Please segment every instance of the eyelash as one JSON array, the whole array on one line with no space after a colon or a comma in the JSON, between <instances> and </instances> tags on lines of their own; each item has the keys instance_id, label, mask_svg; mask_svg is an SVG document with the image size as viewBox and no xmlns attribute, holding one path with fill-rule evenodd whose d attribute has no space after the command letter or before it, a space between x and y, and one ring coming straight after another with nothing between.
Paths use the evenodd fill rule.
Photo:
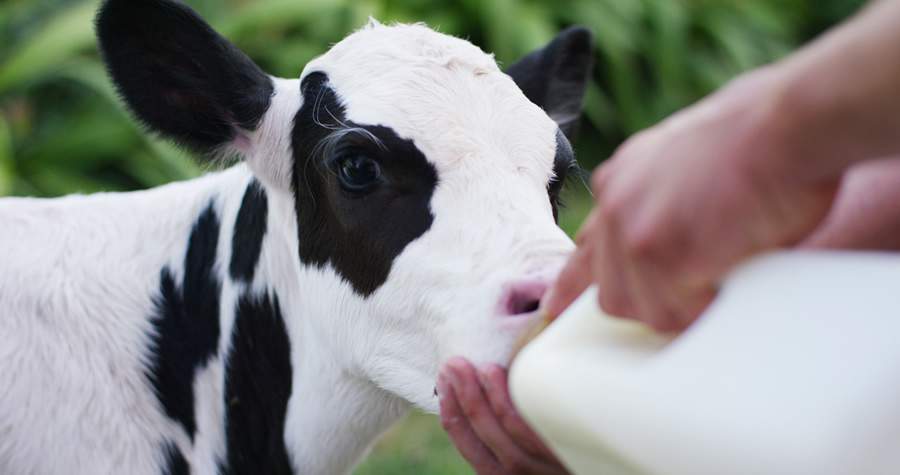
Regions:
<instances>
[{"instance_id":1,"label":"eyelash","mask_svg":"<svg viewBox=\"0 0 900 475\"><path fill-rule=\"evenodd\" d=\"M558 209L563 209L567 208L567 202L562 199L562 193L569 182L577 180L587 187L585 180L588 173L574 162L561 173L562 179L556 177L552 178L548 186L548 190L553 201Z\"/></svg>"}]
</instances>

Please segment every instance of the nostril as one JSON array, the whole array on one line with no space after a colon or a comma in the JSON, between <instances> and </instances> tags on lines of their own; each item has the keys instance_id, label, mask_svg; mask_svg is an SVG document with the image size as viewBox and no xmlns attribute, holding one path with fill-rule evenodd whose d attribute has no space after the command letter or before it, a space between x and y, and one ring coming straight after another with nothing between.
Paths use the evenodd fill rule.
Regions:
<instances>
[{"instance_id":1,"label":"nostril","mask_svg":"<svg viewBox=\"0 0 900 475\"><path fill-rule=\"evenodd\" d=\"M528 314L537 311L540 305L540 301L548 287L547 282L536 280L513 282L506 289L501 300L501 306L500 310L502 315L509 316Z\"/></svg>"},{"instance_id":2,"label":"nostril","mask_svg":"<svg viewBox=\"0 0 900 475\"><path fill-rule=\"evenodd\" d=\"M527 297L520 299L514 299L511 303L511 314L514 315L529 313L536 311L538 309L540 300Z\"/></svg>"}]
</instances>

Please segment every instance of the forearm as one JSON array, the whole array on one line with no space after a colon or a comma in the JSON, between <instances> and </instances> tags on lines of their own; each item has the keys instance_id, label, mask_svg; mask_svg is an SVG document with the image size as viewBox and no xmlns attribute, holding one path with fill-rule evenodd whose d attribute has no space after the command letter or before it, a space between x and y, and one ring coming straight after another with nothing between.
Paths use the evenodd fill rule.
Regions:
<instances>
[{"instance_id":1,"label":"forearm","mask_svg":"<svg viewBox=\"0 0 900 475\"><path fill-rule=\"evenodd\" d=\"M781 126L782 139L787 145L787 173L805 180L835 179L849 166L857 161L900 153L900 26L900 1L884 0L872 3L855 17L773 68L779 77L774 95L773 112ZM815 160L815 166L809 166L810 160Z\"/></svg>"}]
</instances>

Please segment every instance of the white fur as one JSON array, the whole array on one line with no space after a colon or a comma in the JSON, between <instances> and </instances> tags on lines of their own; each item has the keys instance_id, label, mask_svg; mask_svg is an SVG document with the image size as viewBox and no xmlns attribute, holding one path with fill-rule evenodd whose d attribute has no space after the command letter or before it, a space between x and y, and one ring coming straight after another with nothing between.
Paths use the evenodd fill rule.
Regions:
<instances>
[{"instance_id":1,"label":"white fur","mask_svg":"<svg viewBox=\"0 0 900 475\"><path fill-rule=\"evenodd\" d=\"M477 362L507 362L512 342L533 317L502 318L495 311L504 284L528 275L554 274L573 245L553 221L545 187L551 175L557 126L500 71L492 58L467 42L415 25L385 26L372 22L306 66L303 75L324 70L343 102L348 119L357 123L386 126L414 142L438 171L439 183L430 203L435 222L425 234L407 246L394 261L387 282L368 298L362 298L329 266L319 269L300 265L294 199L311 199L301 191L295 198L290 190L292 122L300 104L299 80L276 80L276 95L258 130L242 135L250 142L238 144L248 163L195 180L135 193L68 197L52 200L0 199L0 247L3 251L0 295L0 474L160 473L162 442L173 440L189 460L194 474L212 474L224 450L222 389L226 372L217 357L194 380L198 432L192 444L182 429L166 417L145 379L153 297L158 292L160 268L169 265L179 280L190 227L212 197L221 220L219 276L222 280L221 353L227 353L236 297L242 291L278 293L292 347L293 391L288 408L285 441L298 474L347 474L381 433L414 405L431 412L438 411L433 389L439 365L452 355L463 355ZM231 233L244 188L254 174L269 192L268 228L254 282L248 286L230 280Z\"/></svg>"}]
</instances>

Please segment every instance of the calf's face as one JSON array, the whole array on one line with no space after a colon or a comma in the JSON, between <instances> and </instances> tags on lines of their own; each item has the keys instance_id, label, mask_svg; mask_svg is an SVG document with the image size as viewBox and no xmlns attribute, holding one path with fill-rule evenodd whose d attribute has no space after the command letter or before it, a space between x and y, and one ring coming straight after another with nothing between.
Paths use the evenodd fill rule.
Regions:
<instances>
[{"instance_id":1,"label":"calf's face","mask_svg":"<svg viewBox=\"0 0 900 475\"><path fill-rule=\"evenodd\" d=\"M382 26L373 21L306 66L297 81L271 79L185 6L162 0L107 1L98 19L99 36L109 71L130 108L150 128L202 152L239 151L268 190L292 197L302 286L299 299L318 301L331 329L324 335L347 356L351 368L383 388L429 410L437 411L432 391L439 364L452 355L463 355L477 362L506 362L514 339L535 319L538 301L573 245L555 223L558 194L568 171L576 166L567 137L578 117L591 59L590 34L580 29L567 30L548 45L502 72L492 58L468 42L437 33L421 25ZM310 318L286 313L285 318Z\"/></svg>"}]
</instances>

